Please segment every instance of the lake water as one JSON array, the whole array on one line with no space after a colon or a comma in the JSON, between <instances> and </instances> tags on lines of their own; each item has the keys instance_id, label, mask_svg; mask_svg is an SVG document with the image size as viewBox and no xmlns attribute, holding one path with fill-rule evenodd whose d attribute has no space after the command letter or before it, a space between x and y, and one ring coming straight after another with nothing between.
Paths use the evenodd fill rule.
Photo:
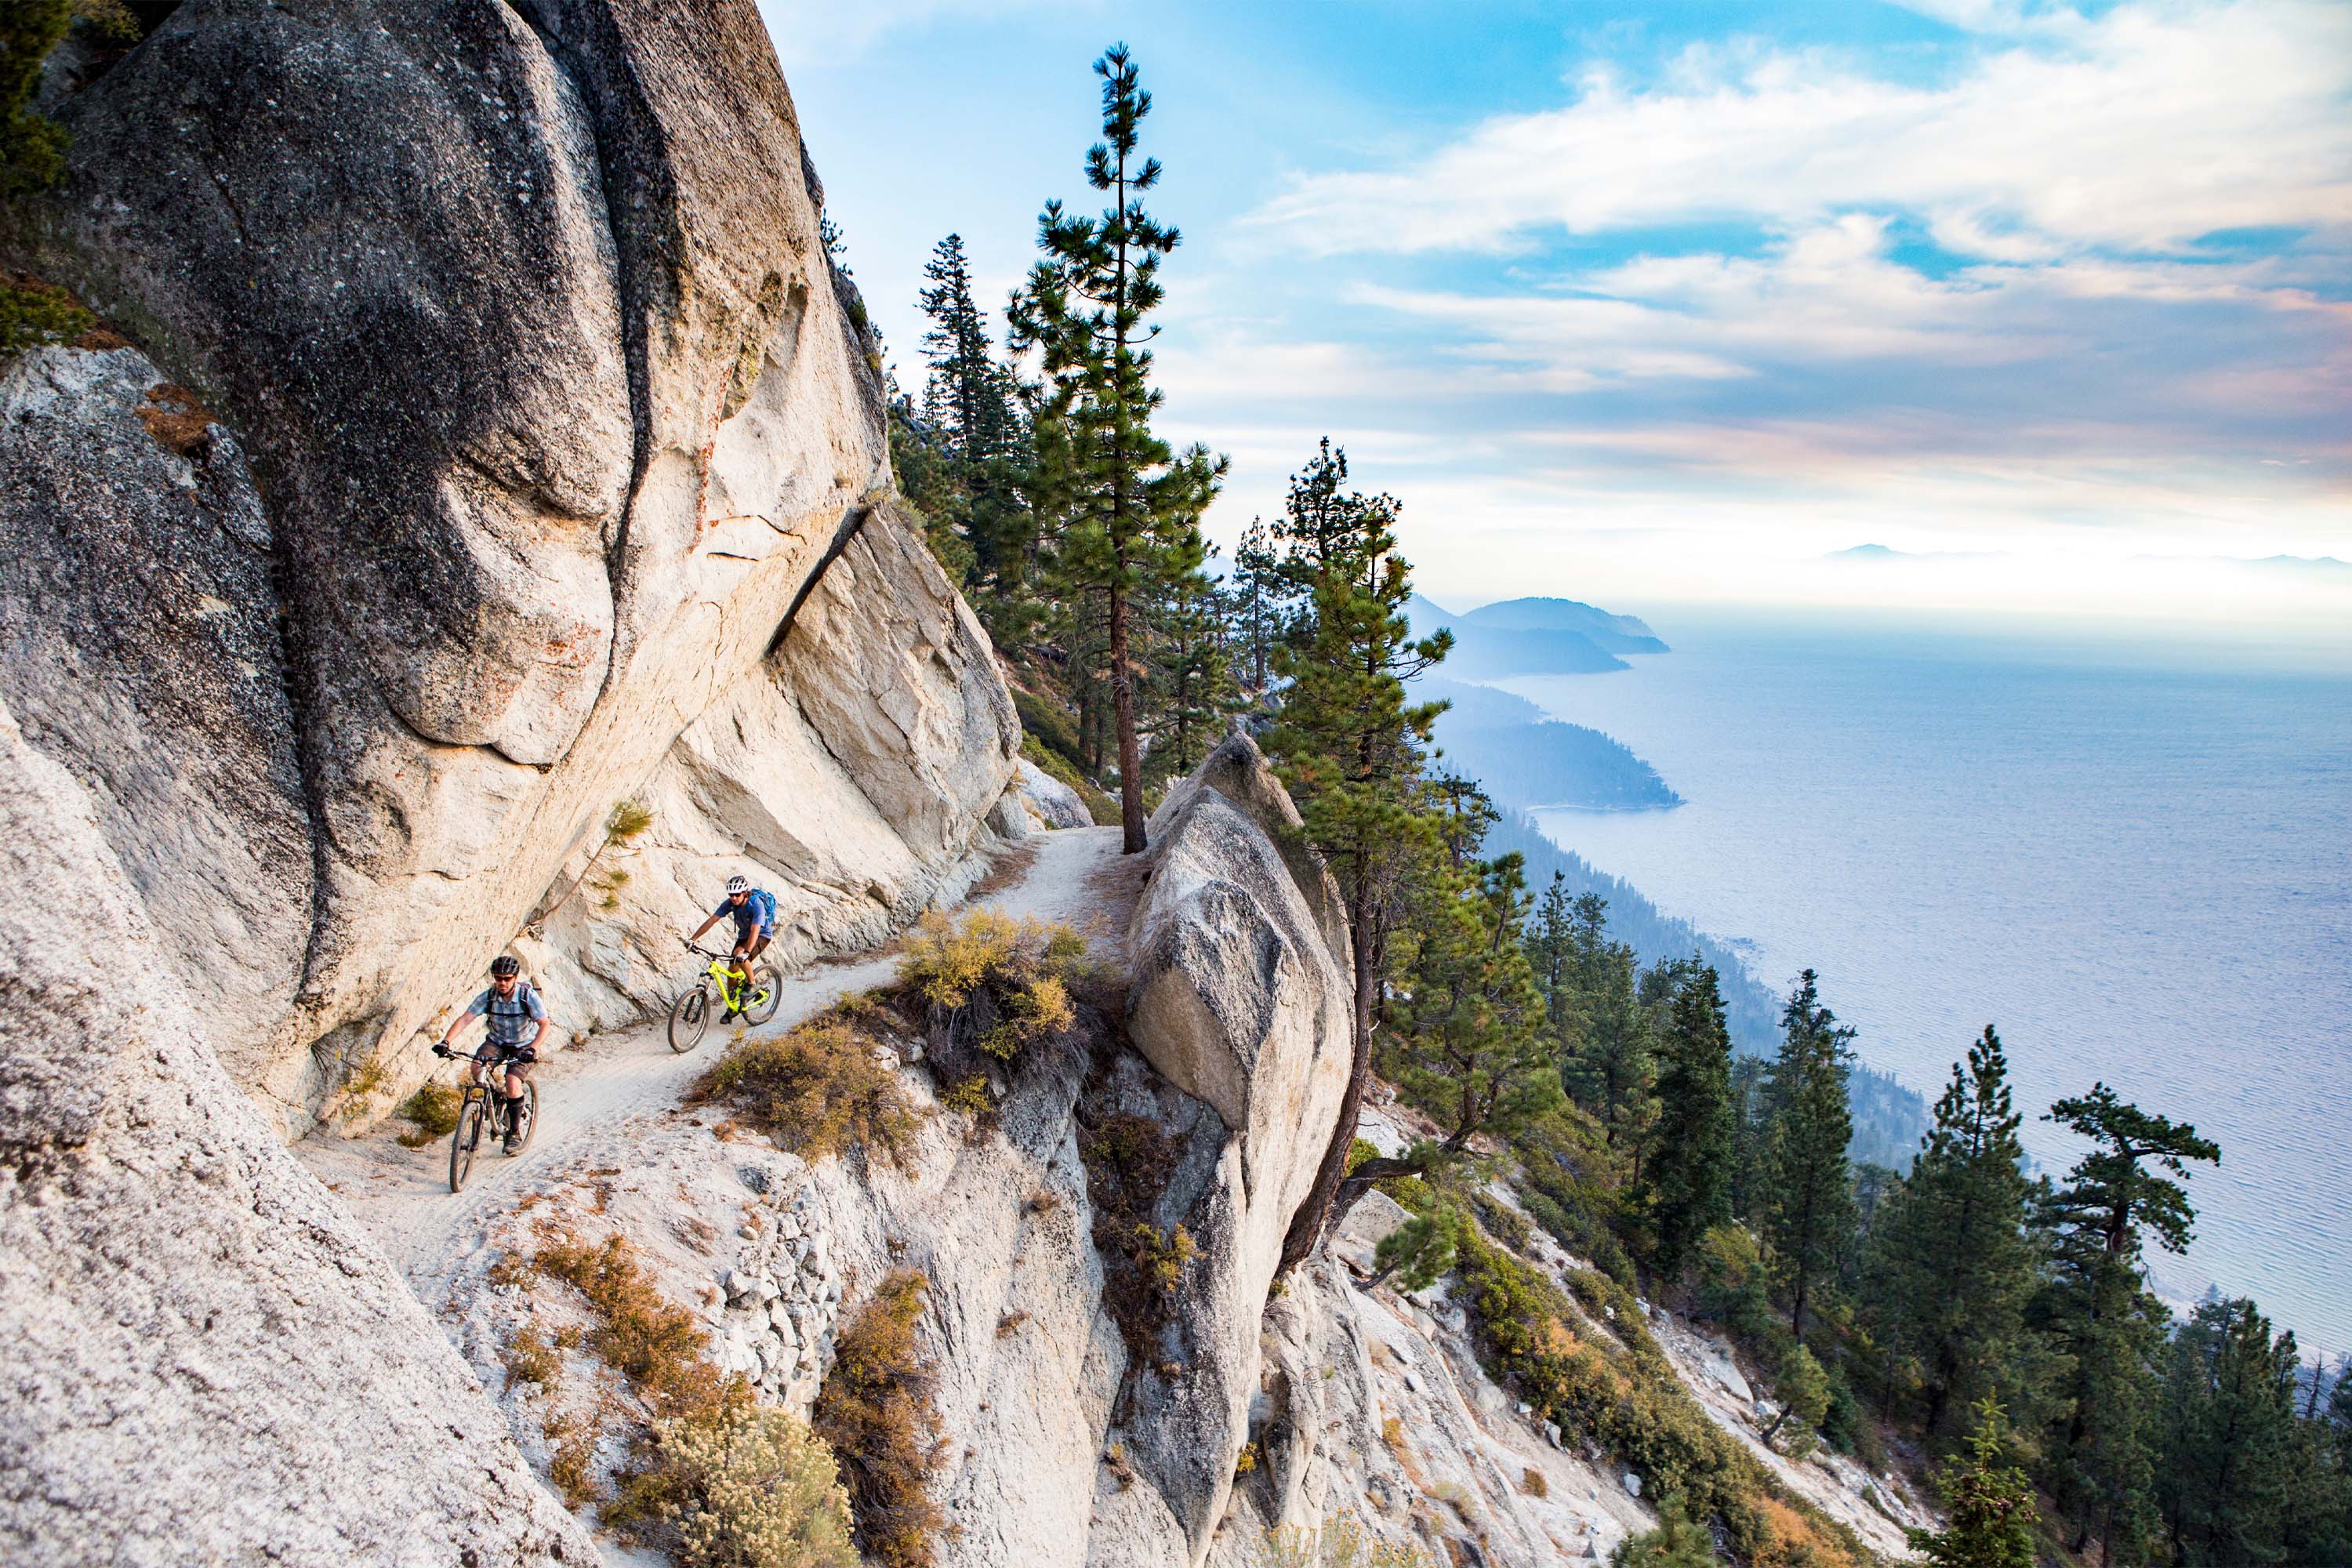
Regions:
<instances>
[{"instance_id":1,"label":"lake water","mask_svg":"<svg viewBox=\"0 0 2352 1568\"><path fill-rule=\"evenodd\" d=\"M2198 1234L2188 1259L2157 1258L2158 1287L2179 1300L2218 1281L2332 1356L2352 1349L2352 656L2221 648L2030 631L2000 637L1853 618L1759 619L1662 610L1646 616L1675 650L1614 674L1507 681L1556 717L1610 731L1651 763L1690 804L1666 812L1538 814L1556 840L1713 933L1743 940L1758 976L1778 987L1807 964L1821 971L1824 1000L1861 1031L1860 1054L1932 1096L1972 1037L1992 1022L2007 1045L2029 1152L2056 1174L2079 1152L2038 1114L2101 1079L2146 1109L2191 1122L2223 1149L2221 1166L2192 1168Z\"/></svg>"}]
</instances>

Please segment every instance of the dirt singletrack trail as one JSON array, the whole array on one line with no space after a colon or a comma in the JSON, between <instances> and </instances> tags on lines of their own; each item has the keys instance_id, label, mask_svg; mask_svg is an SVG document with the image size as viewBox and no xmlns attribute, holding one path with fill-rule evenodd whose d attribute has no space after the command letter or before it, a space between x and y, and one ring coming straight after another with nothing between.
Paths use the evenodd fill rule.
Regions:
<instances>
[{"instance_id":1,"label":"dirt singletrack trail","mask_svg":"<svg viewBox=\"0 0 2352 1568\"><path fill-rule=\"evenodd\" d=\"M590 1159L624 1168L649 1118L666 1115L734 1037L736 1026L712 1027L692 1051L672 1052L661 1019L559 1051L538 1068L540 1122L528 1151L509 1160L486 1142L462 1194L448 1192L446 1136L410 1150L396 1141L404 1124L391 1118L356 1140L320 1134L294 1146L298 1157L334 1191L428 1305L439 1299L455 1268L482 1247L491 1221L557 1173ZM1141 868L1120 859L1118 828L1072 828L1037 835L1008 849L964 906L1068 924L1087 938L1090 952L1117 960ZM758 1037L784 1033L850 994L890 981L897 965L895 944L873 953L824 961L784 979L778 1010L771 1022L745 1032Z\"/></svg>"}]
</instances>

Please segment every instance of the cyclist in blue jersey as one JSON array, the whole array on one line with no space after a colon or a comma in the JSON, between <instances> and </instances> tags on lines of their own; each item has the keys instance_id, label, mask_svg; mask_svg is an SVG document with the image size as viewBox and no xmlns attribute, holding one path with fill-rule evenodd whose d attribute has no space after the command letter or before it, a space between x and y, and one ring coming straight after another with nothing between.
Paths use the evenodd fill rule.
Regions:
<instances>
[{"instance_id":1,"label":"cyclist in blue jersey","mask_svg":"<svg viewBox=\"0 0 2352 1568\"><path fill-rule=\"evenodd\" d=\"M688 941L698 942L719 919L732 916L738 937L732 952L739 986L738 997L747 1003L757 1000L751 995L751 965L772 939L775 916L774 898L765 890L752 888L745 878L738 874L728 880L725 899ZM730 1009L721 1022L731 1021L741 1010Z\"/></svg>"}]
</instances>

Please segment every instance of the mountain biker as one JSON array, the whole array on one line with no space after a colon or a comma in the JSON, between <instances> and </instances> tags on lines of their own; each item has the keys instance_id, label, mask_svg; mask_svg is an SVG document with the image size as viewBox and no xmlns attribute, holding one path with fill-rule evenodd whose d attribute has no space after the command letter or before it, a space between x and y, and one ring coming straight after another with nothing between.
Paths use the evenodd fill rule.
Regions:
<instances>
[{"instance_id":1,"label":"mountain biker","mask_svg":"<svg viewBox=\"0 0 2352 1568\"><path fill-rule=\"evenodd\" d=\"M755 999L748 994L751 984L750 965L772 941L776 909L772 894L751 887L745 876L730 876L723 900L687 941L690 946L723 917L733 917L738 935L732 954L738 984L737 999L748 1003ZM730 1008L720 1022L729 1022L740 1015L741 1008Z\"/></svg>"},{"instance_id":2,"label":"mountain biker","mask_svg":"<svg viewBox=\"0 0 2352 1568\"><path fill-rule=\"evenodd\" d=\"M480 1016L485 1021L485 1040L473 1056L468 1078L488 1086L492 1068L504 1065L503 1086L509 1113L503 1152L515 1154L528 1136L524 1084L538 1058L537 1047L550 1028L546 1008L535 987L520 978L520 963L511 954L500 954L490 965L491 983L452 1021L442 1040L433 1048L436 1056L453 1057L449 1045L468 1018Z\"/></svg>"}]
</instances>

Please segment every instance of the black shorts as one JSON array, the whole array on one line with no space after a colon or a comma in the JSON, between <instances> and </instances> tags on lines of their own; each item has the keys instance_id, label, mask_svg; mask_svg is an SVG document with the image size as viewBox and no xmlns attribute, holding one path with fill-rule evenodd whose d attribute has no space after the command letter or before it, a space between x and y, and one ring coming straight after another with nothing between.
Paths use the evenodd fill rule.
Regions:
<instances>
[{"instance_id":1,"label":"black shorts","mask_svg":"<svg viewBox=\"0 0 2352 1568\"><path fill-rule=\"evenodd\" d=\"M527 1079L538 1059L535 1048L530 1046L507 1047L486 1043L478 1049L472 1059L486 1067L503 1065L507 1071Z\"/></svg>"}]
</instances>

